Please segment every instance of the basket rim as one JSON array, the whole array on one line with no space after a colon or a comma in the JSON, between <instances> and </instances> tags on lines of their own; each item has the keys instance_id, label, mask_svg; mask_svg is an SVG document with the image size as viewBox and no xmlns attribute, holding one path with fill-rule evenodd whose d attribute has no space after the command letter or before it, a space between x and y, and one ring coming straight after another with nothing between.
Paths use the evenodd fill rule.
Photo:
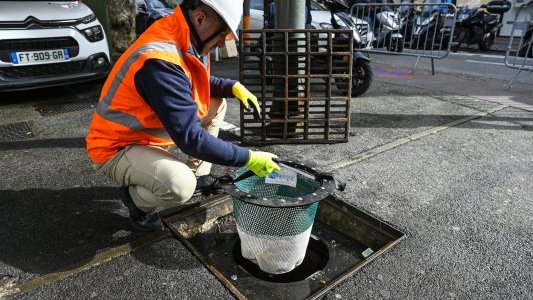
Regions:
<instances>
[{"instance_id":1,"label":"basket rim","mask_svg":"<svg viewBox=\"0 0 533 300\"><path fill-rule=\"evenodd\" d=\"M296 198L300 201L288 201L284 199L270 199L257 197L249 193L244 192L240 190L233 184L227 185L226 192L236 199L255 205L274 208L293 207L305 206L322 200L332 194L336 188L334 180L324 179L320 179L322 174L318 170L293 161L278 160L278 164L301 170L315 177L315 180L321 180L320 185L318 190L308 195ZM242 169L237 169L232 176L234 180L236 177L236 173ZM254 175L251 178L258 176Z\"/></svg>"}]
</instances>

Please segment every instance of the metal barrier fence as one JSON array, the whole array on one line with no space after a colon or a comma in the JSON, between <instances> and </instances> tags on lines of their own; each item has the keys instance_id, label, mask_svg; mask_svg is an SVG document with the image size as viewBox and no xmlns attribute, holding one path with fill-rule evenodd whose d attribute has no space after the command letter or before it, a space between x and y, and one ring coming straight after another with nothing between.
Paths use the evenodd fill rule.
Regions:
<instances>
[{"instance_id":1,"label":"metal barrier fence","mask_svg":"<svg viewBox=\"0 0 533 300\"><path fill-rule=\"evenodd\" d=\"M414 69L422 57L431 59L432 72L434 75L434 59L442 59L448 55L451 47L456 18L457 9L453 4L447 3L415 4L417 3L388 4L358 3L351 7L350 14L355 23L368 24L369 30L372 34L373 41L370 47L365 47L362 51L373 53L391 54L418 57ZM367 36L363 32L359 32L360 39L367 40Z\"/></svg>"},{"instance_id":2,"label":"metal barrier fence","mask_svg":"<svg viewBox=\"0 0 533 300\"><path fill-rule=\"evenodd\" d=\"M514 20L508 45L506 50L505 61L506 66L518 70L510 80L505 89L509 90L514 82L522 71L533 72L533 1L531 1L527 4L521 6L518 10ZM521 39L517 43L513 40L517 38Z\"/></svg>"}]
</instances>

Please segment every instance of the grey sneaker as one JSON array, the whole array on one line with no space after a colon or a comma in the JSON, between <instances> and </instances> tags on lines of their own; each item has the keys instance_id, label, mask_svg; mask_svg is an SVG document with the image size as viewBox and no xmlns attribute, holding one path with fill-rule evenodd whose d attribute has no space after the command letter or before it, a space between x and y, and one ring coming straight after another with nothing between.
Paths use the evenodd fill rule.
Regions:
<instances>
[{"instance_id":1,"label":"grey sneaker","mask_svg":"<svg viewBox=\"0 0 533 300\"><path fill-rule=\"evenodd\" d=\"M163 226L162 222L158 213L154 211L148 213L141 210L135 205L131 196L129 192L128 186L120 188L122 189L121 201L128 209L130 217L130 222L133 228L139 231L148 232L158 230L162 230Z\"/></svg>"}]
</instances>

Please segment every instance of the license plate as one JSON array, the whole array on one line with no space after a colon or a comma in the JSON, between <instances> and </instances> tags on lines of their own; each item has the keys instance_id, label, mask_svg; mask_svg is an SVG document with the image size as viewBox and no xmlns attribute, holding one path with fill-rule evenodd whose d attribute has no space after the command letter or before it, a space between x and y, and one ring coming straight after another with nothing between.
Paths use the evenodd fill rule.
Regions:
<instances>
[{"instance_id":1,"label":"license plate","mask_svg":"<svg viewBox=\"0 0 533 300\"><path fill-rule=\"evenodd\" d=\"M11 52L11 59L12 63L17 65L24 64L37 63L46 62L65 61L70 58L68 49L67 48L63 49L47 50L37 51L15 52Z\"/></svg>"}]
</instances>

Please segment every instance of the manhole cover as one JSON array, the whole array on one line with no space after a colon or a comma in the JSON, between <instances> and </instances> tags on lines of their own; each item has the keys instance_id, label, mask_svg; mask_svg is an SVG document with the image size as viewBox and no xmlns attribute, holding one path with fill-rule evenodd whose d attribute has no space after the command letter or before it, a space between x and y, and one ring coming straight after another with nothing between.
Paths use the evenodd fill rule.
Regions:
<instances>
[{"instance_id":1,"label":"manhole cover","mask_svg":"<svg viewBox=\"0 0 533 300\"><path fill-rule=\"evenodd\" d=\"M43 116L50 116L59 114L64 113L78 111L95 108L98 101L98 97L94 96L89 98L79 99L71 101L67 101L56 103L40 103L35 106L36 111L37 111Z\"/></svg>"},{"instance_id":2,"label":"manhole cover","mask_svg":"<svg viewBox=\"0 0 533 300\"><path fill-rule=\"evenodd\" d=\"M395 245L406 236L402 232L356 208L331 196L320 202L306 255L302 264L289 273L274 275L263 272L253 263L240 255L240 243L232 214L233 210L231 196L221 195L199 204L182 208L172 212L164 217L164 222L174 233L238 299L316 299L381 254Z\"/></svg>"}]
</instances>

